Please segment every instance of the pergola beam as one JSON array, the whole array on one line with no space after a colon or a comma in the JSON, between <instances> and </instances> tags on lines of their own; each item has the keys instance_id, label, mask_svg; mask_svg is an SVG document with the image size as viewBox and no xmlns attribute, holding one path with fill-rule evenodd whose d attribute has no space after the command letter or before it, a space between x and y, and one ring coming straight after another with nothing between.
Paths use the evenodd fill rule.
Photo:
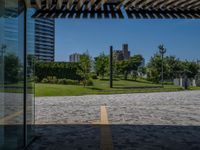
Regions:
<instances>
[{"instance_id":1,"label":"pergola beam","mask_svg":"<svg viewBox=\"0 0 200 150\"><path fill-rule=\"evenodd\" d=\"M52 5L52 0L46 0L46 9L50 9Z\"/></svg>"},{"instance_id":2,"label":"pergola beam","mask_svg":"<svg viewBox=\"0 0 200 150\"><path fill-rule=\"evenodd\" d=\"M73 4L74 0L68 0L67 3L66 7L69 11L70 10Z\"/></svg>"},{"instance_id":3,"label":"pergola beam","mask_svg":"<svg viewBox=\"0 0 200 150\"><path fill-rule=\"evenodd\" d=\"M186 6L192 2L194 2L194 0L188 0L190 1L185 1L178 5L179 8L186 8L187 10L187 7Z\"/></svg>"},{"instance_id":4,"label":"pergola beam","mask_svg":"<svg viewBox=\"0 0 200 150\"><path fill-rule=\"evenodd\" d=\"M35 0L36 4L36 7L39 9L41 9L42 5L41 4L41 0Z\"/></svg>"},{"instance_id":5,"label":"pergola beam","mask_svg":"<svg viewBox=\"0 0 200 150\"><path fill-rule=\"evenodd\" d=\"M192 0L194 1L190 1L186 4L183 4L183 8L184 7L188 9L188 7L190 7L194 5L200 1L198 0Z\"/></svg>"},{"instance_id":6,"label":"pergola beam","mask_svg":"<svg viewBox=\"0 0 200 150\"><path fill-rule=\"evenodd\" d=\"M64 0L57 0L56 10L57 9L61 9L63 1Z\"/></svg>"},{"instance_id":7,"label":"pergola beam","mask_svg":"<svg viewBox=\"0 0 200 150\"><path fill-rule=\"evenodd\" d=\"M78 0L78 3L76 5L76 10L78 10L82 9L83 6L86 1L87 0Z\"/></svg>"},{"instance_id":8,"label":"pergola beam","mask_svg":"<svg viewBox=\"0 0 200 150\"><path fill-rule=\"evenodd\" d=\"M129 2L129 0L120 0L120 2L116 7L116 9L120 9L122 6L127 5L125 4Z\"/></svg>"},{"instance_id":9,"label":"pergola beam","mask_svg":"<svg viewBox=\"0 0 200 150\"><path fill-rule=\"evenodd\" d=\"M93 7L96 1L97 0L89 0L88 4L86 6L87 10L88 10Z\"/></svg>"},{"instance_id":10,"label":"pergola beam","mask_svg":"<svg viewBox=\"0 0 200 150\"><path fill-rule=\"evenodd\" d=\"M150 0L146 2L145 6L141 6L145 9L149 9L148 8L152 7L152 5L153 5L155 1L154 0Z\"/></svg>"},{"instance_id":11,"label":"pergola beam","mask_svg":"<svg viewBox=\"0 0 200 150\"><path fill-rule=\"evenodd\" d=\"M196 5L189 8L196 10L194 9L199 9L200 11L200 3Z\"/></svg>"},{"instance_id":12,"label":"pergola beam","mask_svg":"<svg viewBox=\"0 0 200 150\"><path fill-rule=\"evenodd\" d=\"M96 5L95 10L97 10L101 8L101 6L102 6L108 1L106 0L100 0L100 2Z\"/></svg>"},{"instance_id":13,"label":"pergola beam","mask_svg":"<svg viewBox=\"0 0 200 150\"><path fill-rule=\"evenodd\" d=\"M184 0L180 1L176 1L172 6L169 6L174 8L181 5L182 4L187 2L189 0ZM169 9L169 8L168 7L168 9Z\"/></svg>"},{"instance_id":14,"label":"pergola beam","mask_svg":"<svg viewBox=\"0 0 200 150\"><path fill-rule=\"evenodd\" d=\"M56 0L35 0L34 4L37 8L37 15L33 16L42 17L63 17L74 18L78 18L82 17L84 18L88 17L95 18L95 17L100 18L111 18L124 18L121 9L125 9L127 14L129 18L133 18L140 19L138 18L151 19L158 18L162 19L167 18L165 19L174 18L200 18L200 0L112 0ZM31 0L26 0L28 7L28 1L33 5L33 0Z\"/></svg>"},{"instance_id":15,"label":"pergola beam","mask_svg":"<svg viewBox=\"0 0 200 150\"><path fill-rule=\"evenodd\" d=\"M152 8L157 9L155 10L160 9L160 5L167 0L161 0L159 1L158 1L154 3L153 2Z\"/></svg>"}]
</instances>

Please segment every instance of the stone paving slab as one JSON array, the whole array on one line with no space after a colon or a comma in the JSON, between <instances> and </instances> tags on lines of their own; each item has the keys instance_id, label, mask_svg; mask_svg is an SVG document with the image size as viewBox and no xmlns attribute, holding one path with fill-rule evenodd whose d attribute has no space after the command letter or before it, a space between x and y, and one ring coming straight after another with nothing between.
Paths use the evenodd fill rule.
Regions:
<instances>
[{"instance_id":1,"label":"stone paving slab","mask_svg":"<svg viewBox=\"0 0 200 150\"><path fill-rule=\"evenodd\" d=\"M36 131L41 137L30 147L34 150L47 149L63 150L67 149L87 149L100 149L100 138L101 140L100 126L93 125L92 122L98 121L100 118L100 107L106 104L108 113L108 117L110 125L114 148L118 150L133 150L131 149L141 150L200 150L200 91L185 91L181 92L159 93L151 93L108 95L71 96L59 97L40 97L36 98L36 123L38 126Z\"/></svg>"},{"instance_id":2,"label":"stone paving slab","mask_svg":"<svg viewBox=\"0 0 200 150\"><path fill-rule=\"evenodd\" d=\"M106 104L108 107L109 120L111 124L140 124L171 125L200 125L200 91L187 91L185 92L156 93L127 94L109 95L100 95L80 96L50 97L42 97L36 98L36 123L39 124L51 123L62 124L79 124L90 123L94 121L99 120L100 116L100 107Z\"/></svg>"}]
</instances>

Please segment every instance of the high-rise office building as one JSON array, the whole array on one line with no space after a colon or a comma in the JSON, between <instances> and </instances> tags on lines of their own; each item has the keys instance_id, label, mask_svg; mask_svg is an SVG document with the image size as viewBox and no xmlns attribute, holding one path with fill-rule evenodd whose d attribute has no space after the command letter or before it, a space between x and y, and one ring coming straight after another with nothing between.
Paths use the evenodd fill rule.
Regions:
<instances>
[{"instance_id":1,"label":"high-rise office building","mask_svg":"<svg viewBox=\"0 0 200 150\"><path fill-rule=\"evenodd\" d=\"M48 19L39 18L35 19L35 52L36 60L40 61L44 61L49 62L54 61L55 57L55 23L54 19Z\"/></svg>"},{"instance_id":2,"label":"high-rise office building","mask_svg":"<svg viewBox=\"0 0 200 150\"><path fill-rule=\"evenodd\" d=\"M73 55L72 53L69 57L69 61L72 62L79 62L80 60L80 58L81 54L75 53Z\"/></svg>"}]
</instances>

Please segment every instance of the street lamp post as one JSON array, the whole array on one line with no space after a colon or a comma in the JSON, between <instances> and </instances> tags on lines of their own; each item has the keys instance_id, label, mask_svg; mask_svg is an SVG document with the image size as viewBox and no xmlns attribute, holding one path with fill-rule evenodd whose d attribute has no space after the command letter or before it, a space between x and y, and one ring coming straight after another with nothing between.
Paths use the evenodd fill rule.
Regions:
<instances>
[{"instance_id":1,"label":"street lamp post","mask_svg":"<svg viewBox=\"0 0 200 150\"><path fill-rule=\"evenodd\" d=\"M162 71L161 76L162 80L161 78L162 85L163 87L164 79L164 74L163 61L164 55L166 52L166 48L164 48L164 45L161 45L157 48L159 48L159 51L161 55L162 63Z\"/></svg>"},{"instance_id":2,"label":"street lamp post","mask_svg":"<svg viewBox=\"0 0 200 150\"><path fill-rule=\"evenodd\" d=\"M110 88L113 88L113 48L114 47L110 46Z\"/></svg>"}]
</instances>

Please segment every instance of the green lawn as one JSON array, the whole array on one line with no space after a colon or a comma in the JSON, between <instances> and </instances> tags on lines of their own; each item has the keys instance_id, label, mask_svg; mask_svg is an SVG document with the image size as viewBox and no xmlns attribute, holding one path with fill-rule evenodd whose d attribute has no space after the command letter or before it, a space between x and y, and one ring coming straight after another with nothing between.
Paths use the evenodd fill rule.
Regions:
<instances>
[{"instance_id":1,"label":"green lawn","mask_svg":"<svg viewBox=\"0 0 200 150\"><path fill-rule=\"evenodd\" d=\"M109 88L109 81L107 80L94 80L94 85L92 86L83 87L82 85L69 85L49 84L45 84L37 83L35 87L36 87L36 96L77 96L81 95L100 94L115 94L130 93L134 93L153 92L162 92L167 91L165 92L173 91L177 91L184 90L180 87L179 87L171 85L165 85L163 89L160 85L151 83L152 82L144 81L133 81L129 80L129 81L122 80L118 81L114 81L114 88Z\"/></svg>"}]
</instances>

